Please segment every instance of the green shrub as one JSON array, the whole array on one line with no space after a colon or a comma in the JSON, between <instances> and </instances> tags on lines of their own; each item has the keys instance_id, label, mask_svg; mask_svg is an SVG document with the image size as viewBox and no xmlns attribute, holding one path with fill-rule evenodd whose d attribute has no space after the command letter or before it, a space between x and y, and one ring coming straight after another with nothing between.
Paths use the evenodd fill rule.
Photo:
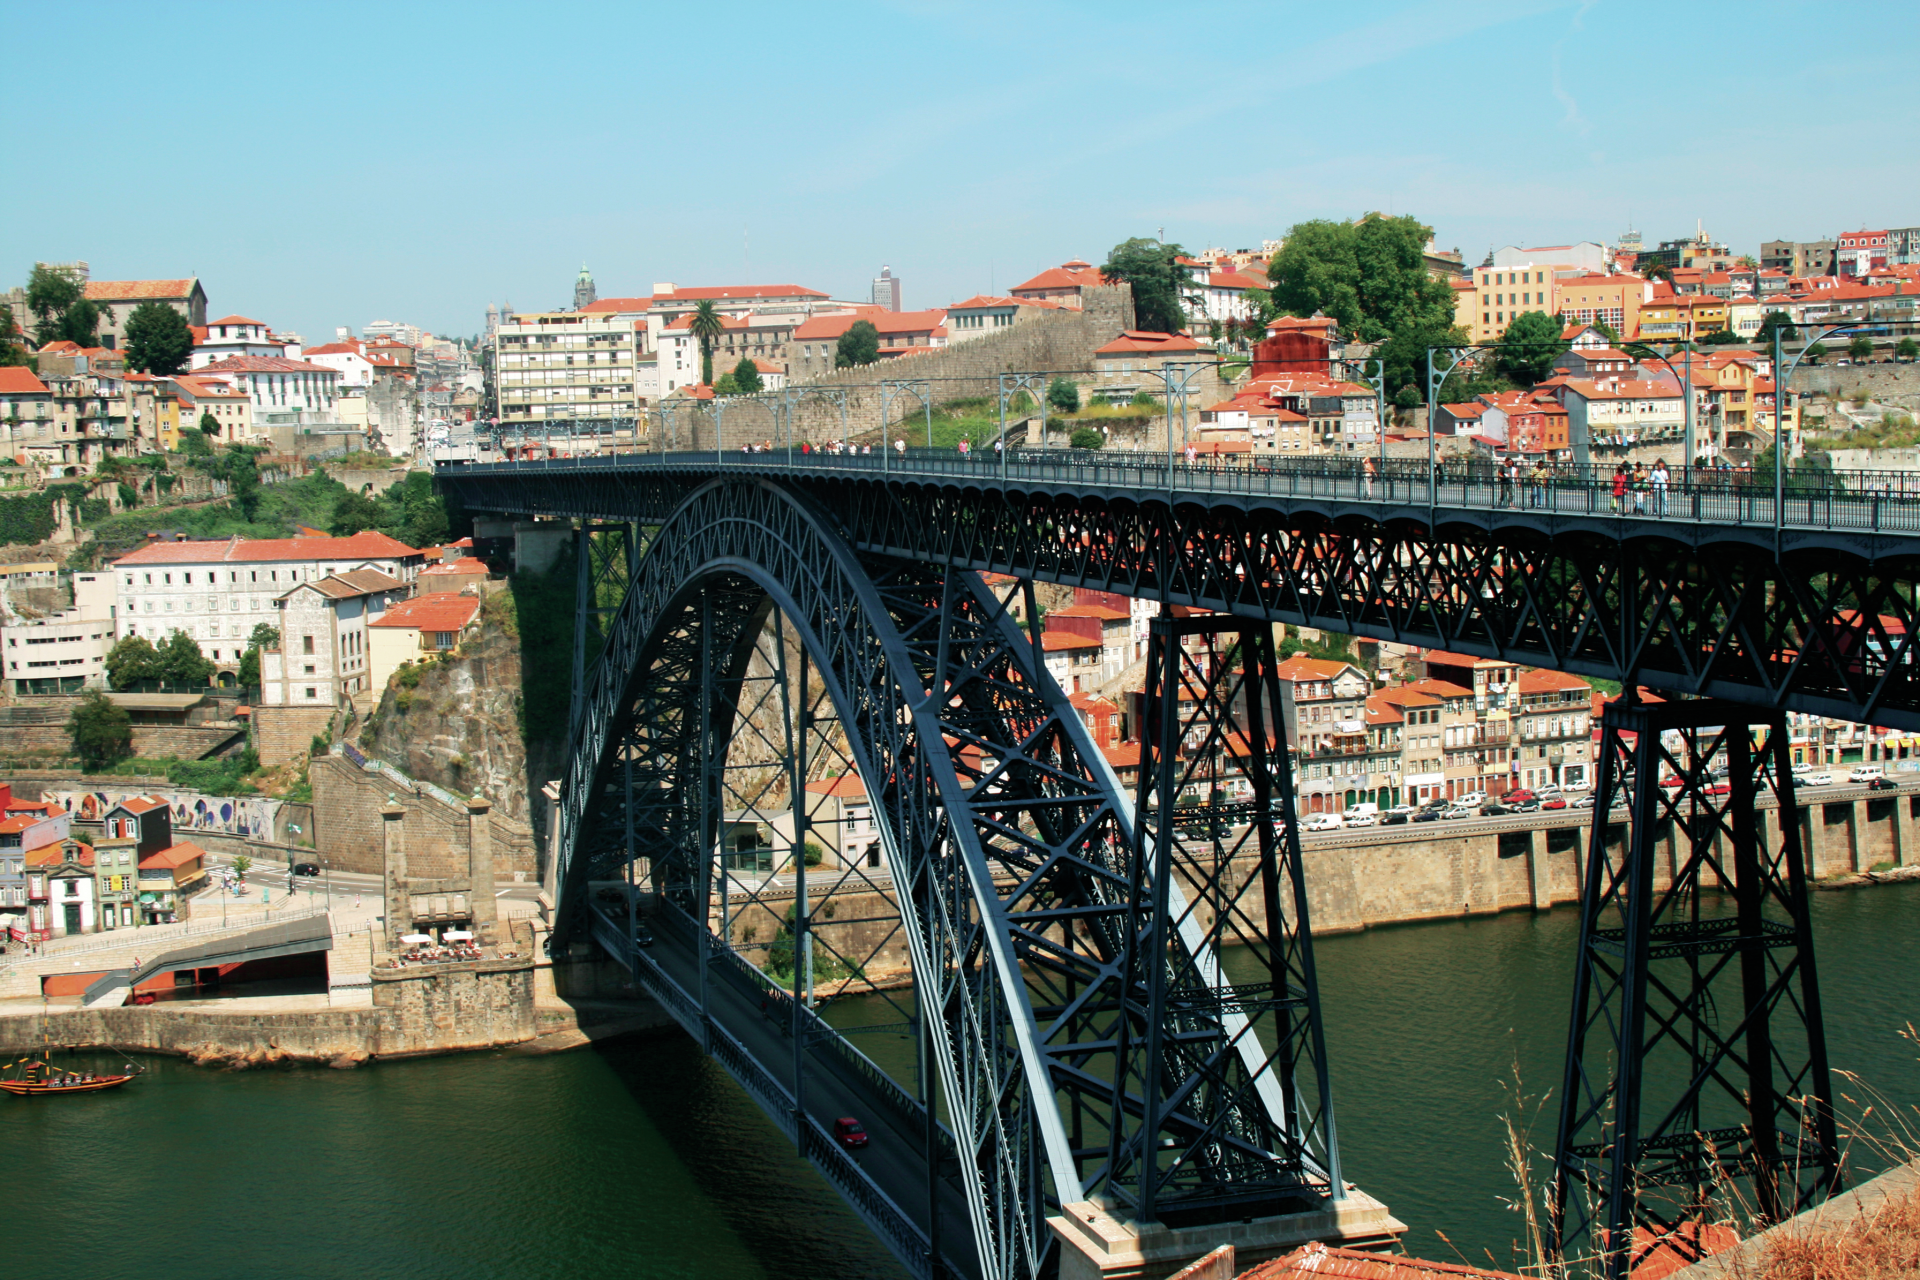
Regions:
<instances>
[{"instance_id":1,"label":"green shrub","mask_svg":"<svg viewBox=\"0 0 1920 1280\"><path fill-rule=\"evenodd\" d=\"M1081 427L1073 431L1070 438L1070 446L1076 449L1098 449L1104 446L1106 438L1103 433L1093 427Z\"/></svg>"}]
</instances>

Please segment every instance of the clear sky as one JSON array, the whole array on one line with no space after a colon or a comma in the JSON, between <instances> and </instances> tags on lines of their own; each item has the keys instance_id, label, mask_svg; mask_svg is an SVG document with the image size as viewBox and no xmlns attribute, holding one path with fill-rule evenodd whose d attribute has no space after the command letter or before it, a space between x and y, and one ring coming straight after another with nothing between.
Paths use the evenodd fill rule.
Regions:
<instances>
[{"instance_id":1,"label":"clear sky","mask_svg":"<svg viewBox=\"0 0 1920 1280\"><path fill-rule=\"evenodd\" d=\"M857 3L708 6L687 4L1 3L10 57L0 96L9 123L0 146L0 286L22 282L33 260L89 260L96 278L201 276L215 315L241 312L321 342L338 326L395 318L458 336L479 332L489 300L531 310L564 306L583 261L605 296L649 293L652 283L794 282L860 299L884 262L901 278L910 309L1008 286L1075 255L1097 261L1122 238L1159 233L1190 247L1255 247L1302 218L1415 213L1475 263L1493 246L1613 238L1631 225L1653 240L1705 229L1744 252L1763 241L1920 223L1914 3L1564 3L1494 0L1284 4Z\"/></svg>"}]
</instances>

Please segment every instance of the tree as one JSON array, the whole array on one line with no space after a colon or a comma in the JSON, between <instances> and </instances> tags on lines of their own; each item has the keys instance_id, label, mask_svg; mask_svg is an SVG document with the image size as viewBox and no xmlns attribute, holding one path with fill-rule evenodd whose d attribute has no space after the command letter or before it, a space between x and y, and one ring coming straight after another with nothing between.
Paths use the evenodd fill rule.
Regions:
<instances>
[{"instance_id":1,"label":"tree","mask_svg":"<svg viewBox=\"0 0 1920 1280\"><path fill-rule=\"evenodd\" d=\"M173 630L155 650L159 678L167 684L176 686L197 687L206 685L215 671L214 663L207 659L192 636L181 630Z\"/></svg>"},{"instance_id":2,"label":"tree","mask_svg":"<svg viewBox=\"0 0 1920 1280\"><path fill-rule=\"evenodd\" d=\"M10 306L0 306L0 367L29 365L31 357L24 343L24 335L15 321Z\"/></svg>"},{"instance_id":3,"label":"tree","mask_svg":"<svg viewBox=\"0 0 1920 1280\"><path fill-rule=\"evenodd\" d=\"M1520 386L1529 388L1550 376L1553 363L1569 346L1560 337L1562 326L1555 318L1540 311L1530 311L1521 314L1509 324L1496 357L1496 368Z\"/></svg>"},{"instance_id":4,"label":"tree","mask_svg":"<svg viewBox=\"0 0 1920 1280\"><path fill-rule=\"evenodd\" d=\"M358 492L348 491L337 498L329 529L334 536L342 537L351 536L368 529L377 528L382 522L384 514L380 505L370 498Z\"/></svg>"},{"instance_id":5,"label":"tree","mask_svg":"<svg viewBox=\"0 0 1920 1280\"><path fill-rule=\"evenodd\" d=\"M118 706L99 689L91 688L70 715L69 730L73 751L88 769L98 769L132 754L130 716L126 710Z\"/></svg>"},{"instance_id":6,"label":"tree","mask_svg":"<svg viewBox=\"0 0 1920 1280\"><path fill-rule=\"evenodd\" d=\"M251 647L266 649L278 649L281 644L280 630L267 623L257 623L250 634L247 644Z\"/></svg>"},{"instance_id":7,"label":"tree","mask_svg":"<svg viewBox=\"0 0 1920 1280\"><path fill-rule=\"evenodd\" d=\"M82 346L95 346L99 308L84 297L84 288L77 275L37 263L31 272L26 297L28 307L37 318L35 329L36 343L43 346L53 341L70 340Z\"/></svg>"},{"instance_id":8,"label":"tree","mask_svg":"<svg viewBox=\"0 0 1920 1280\"><path fill-rule=\"evenodd\" d=\"M149 301L138 304L128 316L124 326L126 363L129 370L161 376L170 376L186 369L193 345L193 334L184 317L162 302Z\"/></svg>"},{"instance_id":9,"label":"tree","mask_svg":"<svg viewBox=\"0 0 1920 1280\"><path fill-rule=\"evenodd\" d=\"M1362 341L1376 343L1414 327L1429 333L1451 327L1453 302L1451 286L1428 273L1424 251L1432 231L1412 216L1387 218L1374 213L1356 223L1317 220L1295 225L1267 268L1274 304L1283 312L1300 316L1322 313L1336 320L1343 330Z\"/></svg>"},{"instance_id":10,"label":"tree","mask_svg":"<svg viewBox=\"0 0 1920 1280\"><path fill-rule=\"evenodd\" d=\"M1823 343L1815 342L1805 349L1805 357L1810 361L1816 364L1828 354L1828 349Z\"/></svg>"},{"instance_id":11,"label":"tree","mask_svg":"<svg viewBox=\"0 0 1920 1280\"><path fill-rule=\"evenodd\" d=\"M1766 314L1755 337L1755 344L1764 348L1770 348L1775 330L1779 331L1782 342L1791 341L1797 337L1797 332L1784 311L1773 310Z\"/></svg>"},{"instance_id":12,"label":"tree","mask_svg":"<svg viewBox=\"0 0 1920 1280\"><path fill-rule=\"evenodd\" d=\"M1751 271L1758 270L1760 265L1757 259L1750 255L1741 255L1737 260L1737 264L1741 269Z\"/></svg>"},{"instance_id":13,"label":"tree","mask_svg":"<svg viewBox=\"0 0 1920 1280\"><path fill-rule=\"evenodd\" d=\"M1857 334L1849 341L1848 348L1849 357L1855 361L1862 361L1871 357L1873 350L1873 344L1871 338L1863 334Z\"/></svg>"},{"instance_id":14,"label":"tree","mask_svg":"<svg viewBox=\"0 0 1920 1280\"><path fill-rule=\"evenodd\" d=\"M876 363L879 358L878 331L872 323L864 319L855 321L839 338L836 345L835 368L844 368Z\"/></svg>"},{"instance_id":15,"label":"tree","mask_svg":"<svg viewBox=\"0 0 1920 1280\"><path fill-rule=\"evenodd\" d=\"M220 423L210 411L203 411L198 426L202 435L210 439L218 436L221 429Z\"/></svg>"},{"instance_id":16,"label":"tree","mask_svg":"<svg viewBox=\"0 0 1920 1280\"><path fill-rule=\"evenodd\" d=\"M1744 341L1730 329L1722 328L1707 335L1700 339L1700 345L1715 346L1738 345Z\"/></svg>"},{"instance_id":17,"label":"tree","mask_svg":"<svg viewBox=\"0 0 1920 1280\"><path fill-rule=\"evenodd\" d=\"M130 635L116 642L106 657L105 664L109 686L115 690L127 689L142 681L158 679L160 667L157 653L149 641L139 635Z\"/></svg>"},{"instance_id":18,"label":"tree","mask_svg":"<svg viewBox=\"0 0 1920 1280\"><path fill-rule=\"evenodd\" d=\"M1136 328L1144 331L1172 333L1183 330L1187 321L1181 303L1187 277L1176 260L1186 254L1181 246L1137 237L1114 246L1102 268L1103 279L1110 283L1126 282L1131 288Z\"/></svg>"},{"instance_id":19,"label":"tree","mask_svg":"<svg viewBox=\"0 0 1920 1280\"><path fill-rule=\"evenodd\" d=\"M1071 447L1077 449L1098 449L1104 446L1105 437L1101 431L1092 427L1079 427L1072 432L1069 442Z\"/></svg>"},{"instance_id":20,"label":"tree","mask_svg":"<svg viewBox=\"0 0 1920 1280\"><path fill-rule=\"evenodd\" d=\"M764 382L756 363L750 358L743 356L732 372L733 380L740 394L756 394L764 390Z\"/></svg>"},{"instance_id":21,"label":"tree","mask_svg":"<svg viewBox=\"0 0 1920 1280\"><path fill-rule=\"evenodd\" d=\"M740 389L734 375L730 373L722 373L712 386L715 396L731 396L741 394Z\"/></svg>"},{"instance_id":22,"label":"tree","mask_svg":"<svg viewBox=\"0 0 1920 1280\"><path fill-rule=\"evenodd\" d=\"M258 688L261 683L260 649L256 647L248 647L244 652L239 662L236 677L238 685L243 688Z\"/></svg>"},{"instance_id":23,"label":"tree","mask_svg":"<svg viewBox=\"0 0 1920 1280\"><path fill-rule=\"evenodd\" d=\"M713 347L724 331L724 321L710 299L702 299L695 307L689 325L689 331L699 344L702 358L702 382L711 386L714 380L712 357Z\"/></svg>"},{"instance_id":24,"label":"tree","mask_svg":"<svg viewBox=\"0 0 1920 1280\"><path fill-rule=\"evenodd\" d=\"M1896 346L1894 354L1897 359L1911 361L1920 355L1920 347L1911 336L1901 339Z\"/></svg>"},{"instance_id":25,"label":"tree","mask_svg":"<svg viewBox=\"0 0 1920 1280\"><path fill-rule=\"evenodd\" d=\"M1077 385L1066 377L1056 377L1049 386L1047 394L1048 403L1060 413L1072 413L1079 410L1081 403Z\"/></svg>"},{"instance_id":26,"label":"tree","mask_svg":"<svg viewBox=\"0 0 1920 1280\"><path fill-rule=\"evenodd\" d=\"M1621 334L1605 321L1595 320L1591 326L1604 336L1613 347L1618 348L1622 342Z\"/></svg>"},{"instance_id":27,"label":"tree","mask_svg":"<svg viewBox=\"0 0 1920 1280\"><path fill-rule=\"evenodd\" d=\"M1639 269L1638 273L1646 280L1664 279L1671 283L1673 276L1673 269L1670 265L1663 263L1653 263Z\"/></svg>"},{"instance_id":28,"label":"tree","mask_svg":"<svg viewBox=\"0 0 1920 1280\"><path fill-rule=\"evenodd\" d=\"M244 519L250 521L255 517L259 503L259 483L254 451L236 446L231 446L220 459L222 466L221 478L227 480L231 503L239 511ZM416 476L424 473L409 473Z\"/></svg>"}]
</instances>

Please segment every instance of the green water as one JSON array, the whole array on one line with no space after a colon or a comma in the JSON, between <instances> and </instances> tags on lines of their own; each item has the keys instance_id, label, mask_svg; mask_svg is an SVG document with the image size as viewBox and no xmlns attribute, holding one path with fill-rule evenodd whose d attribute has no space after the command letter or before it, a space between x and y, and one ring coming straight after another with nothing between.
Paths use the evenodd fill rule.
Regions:
<instances>
[{"instance_id":1,"label":"green water","mask_svg":"<svg viewBox=\"0 0 1920 1280\"><path fill-rule=\"evenodd\" d=\"M548 1057L481 1054L336 1071L215 1072L156 1057L146 1078L117 1093L57 1102L0 1098L0 1142L11 1200L4 1256L9 1278L139 1277L143 1280L360 1280L384 1277L637 1277L649 1280L899 1276L900 1270L826 1185L797 1160L755 1108L686 1038L673 1033L638 1043ZM1409 1245L1424 1256L1452 1257L1434 1233L1443 1229L1469 1257L1507 1259L1516 1219L1499 1204L1513 1190L1500 1165L1500 1080L1517 1060L1530 1093L1557 1086L1576 918L1568 909L1328 938L1319 946L1347 1174L1410 1223ZM1814 904L1832 1058L1910 1105L1920 1102L1920 1072L1896 1028L1918 1015L1911 985L1920 968L1920 885L1815 895Z\"/></svg>"}]
</instances>

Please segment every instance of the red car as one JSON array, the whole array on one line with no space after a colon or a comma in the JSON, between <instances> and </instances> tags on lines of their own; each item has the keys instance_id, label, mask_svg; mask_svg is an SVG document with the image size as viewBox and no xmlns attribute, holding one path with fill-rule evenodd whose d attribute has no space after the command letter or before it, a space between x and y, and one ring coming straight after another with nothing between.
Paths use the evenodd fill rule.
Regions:
<instances>
[{"instance_id":1,"label":"red car","mask_svg":"<svg viewBox=\"0 0 1920 1280\"><path fill-rule=\"evenodd\" d=\"M843 1117L835 1120L832 1127L833 1136L845 1149L854 1150L866 1147L869 1141L869 1136L857 1120L850 1117Z\"/></svg>"},{"instance_id":2,"label":"red car","mask_svg":"<svg viewBox=\"0 0 1920 1280\"><path fill-rule=\"evenodd\" d=\"M1730 795L1732 789L1729 781L1722 780L1711 783L1705 790L1706 794L1710 796L1721 796Z\"/></svg>"},{"instance_id":3,"label":"red car","mask_svg":"<svg viewBox=\"0 0 1920 1280\"><path fill-rule=\"evenodd\" d=\"M1684 780L1676 775L1672 775L1662 780L1659 785L1664 788L1677 788L1684 785Z\"/></svg>"},{"instance_id":4,"label":"red car","mask_svg":"<svg viewBox=\"0 0 1920 1280\"><path fill-rule=\"evenodd\" d=\"M1512 804L1536 800L1536 794L1529 789L1518 789L1506 793L1500 797L1501 803Z\"/></svg>"},{"instance_id":5,"label":"red car","mask_svg":"<svg viewBox=\"0 0 1920 1280\"><path fill-rule=\"evenodd\" d=\"M1568 807L1568 801L1558 795L1541 802L1541 810L1562 810Z\"/></svg>"}]
</instances>

